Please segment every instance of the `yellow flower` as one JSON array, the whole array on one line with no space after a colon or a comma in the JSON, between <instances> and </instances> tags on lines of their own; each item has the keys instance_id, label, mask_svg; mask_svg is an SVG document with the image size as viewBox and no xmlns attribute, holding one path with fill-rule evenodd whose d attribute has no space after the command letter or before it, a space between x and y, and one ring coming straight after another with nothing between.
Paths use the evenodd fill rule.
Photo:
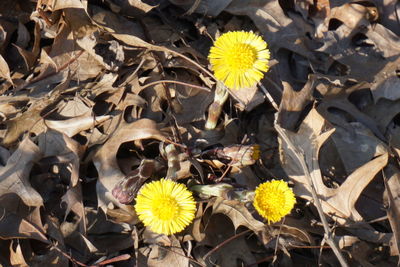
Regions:
<instances>
[{"instance_id":1,"label":"yellow flower","mask_svg":"<svg viewBox=\"0 0 400 267\"><path fill-rule=\"evenodd\" d=\"M196 204L191 192L183 185L170 180L161 179L144 185L141 189L137 196L135 208L140 220L154 232L156 233L170 235L181 231L192 222L195 216Z\"/></svg>"},{"instance_id":2,"label":"yellow flower","mask_svg":"<svg viewBox=\"0 0 400 267\"><path fill-rule=\"evenodd\" d=\"M268 65L270 56L270 52L267 48L267 43L259 36L252 32L238 31L224 33L215 41L214 45L211 49L208 57L212 66L212 70L214 71L216 78L224 83L228 88L235 89L239 89L252 86L263 78L263 72L267 71L269 67Z\"/></svg>"},{"instance_id":3,"label":"yellow flower","mask_svg":"<svg viewBox=\"0 0 400 267\"><path fill-rule=\"evenodd\" d=\"M291 188L289 188L287 183L281 180L272 180L259 185L255 191L255 195L253 204L259 214L270 222L274 223L279 221L285 216L290 213L296 202L295 196Z\"/></svg>"}]
</instances>

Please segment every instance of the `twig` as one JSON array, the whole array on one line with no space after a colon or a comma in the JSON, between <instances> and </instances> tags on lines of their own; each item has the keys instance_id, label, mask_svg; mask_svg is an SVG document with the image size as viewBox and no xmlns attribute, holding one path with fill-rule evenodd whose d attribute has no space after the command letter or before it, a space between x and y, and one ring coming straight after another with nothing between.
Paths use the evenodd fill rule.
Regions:
<instances>
[{"instance_id":1,"label":"twig","mask_svg":"<svg viewBox=\"0 0 400 267\"><path fill-rule=\"evenodd\" d=\"M279 106L276 103L271 95L261 82L258 83L259 86L262 90L270 102L274 109L278 111L279 110Z\"/></svg>"},{"instance_id":2,"label":"twig","mask_svg":"<svg viewBox=\"0 0 400 267\"><path fill-rule=\"evenodd\" d=\"M162 83L166 83L179 84L185 86L189 86L198 89L203 90L208 92L212 92L211 91L209 88L192 84L187 83L174 80L158 80L160 81L155 81L147 84L142 87L142 90L149 87Z\"/></svg>"},{"instance_id":3,"label":"twig","mask_svg":"<svg viewBox=\"0 0 400 267\"><path fill-rule=\"evenodd\" d=\"M272 261L274 257L274 255L270 256L268 256L259 260L252 264L244 266L246 267L250 267L257 266L261 263L269 261Z\"/></svg>"},{"instance_id":4,"label":"twig","mask_svg":"<svg viewBox=\"0 0 400 267\"><path fill-rule=\"evenodd\" d=\"M73 258L68 254L61 249L55 244L52 244L52 247L58 251L60 253L74 264L85 267L89 266Z\"/></svg>"},{"instance_id":5,"label":"twig","mask_svg":"<svg viewBox=\"0 0 400 267\"><path fill-rule=\"evenodd\" d=\"M235 239L252 231L249 229L246 230L238 234L232 236L216 246L204 255L203 258L204 261L213 253L219 249L223 246Z\"/></svg>"},{"instance_id":6,"label":"twig","mask_svg":"<svg viewBox=\"0 0 400 267\"><path fill-rule=\"evenodd\" d=\"M325 234L324 238L333 251L340 263L342 267L347 267L348 265L340 250L338 246L332 237L332 235L326 218L320 201L317 194L313 181L306 162L304 153L303 153L297 149L287 135L285 131L279 124L275 123L275 128L281 137L292 151L299 162L303 170L305 176L308 182L311 189L312 196L323 226Z\"/></svg>"},{"instance_id":7,"label":"twig","mask_svg":"<svg viewBox=\"0 0 400 267\"><path fill-rule=\"evenodd\" d=\"M105 260L101 262L100 262L96 265L94 266L100 266L105 265L116 262L123 261L130 259L132 257L128 254L125 254L121 255L114 257L110 259Z\"/></svg>"},{"instance_id":8,"label":"twig","mask_svg":"<svg viewBox=\"0 0 400 267\"><path fill-rule=\"evenodd\" d=\"M191 257L187 256L183 254L168 248L169 247L161 246L163 245L156 244L159 248L175 254L188 259L190 261L197 264L202 267L205 267L205 265L204 265L198 261Z\"/></svg>"},{"instance_id":9,"label":"twig","mask_svg":"<svg viewBox=\"0 0 400 267\"><path fill-rule=\"evenodd\" d=\"M197 67L212 78L216 81L217 81L216 77L209 71L200 64L186 56L174 50L169 48L164 47L160 50L164 52L166 50L172 54L173 54L176 56L180 57L184 59L190 63L196 66ZM159 49L158 51L160 51Z\"/></svg>"}]
</instances>

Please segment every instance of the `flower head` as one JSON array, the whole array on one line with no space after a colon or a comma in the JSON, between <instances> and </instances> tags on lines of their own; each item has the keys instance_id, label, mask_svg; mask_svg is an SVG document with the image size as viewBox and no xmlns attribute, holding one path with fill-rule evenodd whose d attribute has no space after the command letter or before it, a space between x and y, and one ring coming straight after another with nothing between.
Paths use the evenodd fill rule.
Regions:
<instances>
[{"instance_id":1,"label":"flower head","mask_svg":"<svg viewBox=\"0 0 400 267\"><path fill-rule=\"evenodd\" d=\"M253 204L259 214L270 222L277 222L281 220L285 216L290 213L296 202L295 196L291 188L289 188L287 183L281 180L272 180L259 185L255 191L255 195Z\"/></svg>"},{"instance_id":2,"label":"flower head","mask_svg":"<svg viewBox=\"0 0 400 267\"><path fill-rule=\"evenodd\" d=\"M140 220L154 232L157 233L169 235L182 231L187 226L191 223L195 216L196 204L191 192L183 185L170 180L161 179L144 185L137 195L135 208Z\"/></svg>"},{"instance_id":3,"label":"flower head","mask_svg":"<svg viewBox=\"0 0 400 267\"><path fill-rule=\"evenodd\" d=\"M212 66L212 70L214 71L216 78L223 82L228 88L237 89L253 86L257 82L261 80L263 76L262 72L266 72L269 68L268 64L270 56L269 50L267 48L267 43L259 36L252 32L238 31L234 31L223 34L215 41L214 45L211 49L208 57Z\"/></svg>"}]
</instances>

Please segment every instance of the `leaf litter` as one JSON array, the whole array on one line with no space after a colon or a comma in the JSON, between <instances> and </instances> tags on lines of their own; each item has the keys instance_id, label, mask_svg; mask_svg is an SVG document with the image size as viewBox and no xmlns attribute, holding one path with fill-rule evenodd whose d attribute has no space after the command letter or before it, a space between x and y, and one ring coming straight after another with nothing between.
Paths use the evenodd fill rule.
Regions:
<instances>
[{"instance_id":1,"label":"leaf litter","mask_svg":"<svg viewBox=\"0 0 400 267\"><path fill-rule=\"evenodd\" d=\"M397 1L292 1L212 0L158 1L5 0L0 7L0 226L0 266L265 266L274 264L278 266L395 266L399 264L400 214L398 207L399 187L400 126L399 67L400 43ZM271 53L270 69L256 86L231 91L214 128L205 127L218 84L212 72L207 57L214 40L227 31L254 31L267 42ZM174 235L155 234L139 220L133 206L142 184L165 177L184 184L192 191L197 202L197 210L192 224L183 231ZM292 212L279 222L270 224L258 214L251 202L252 192L259 184L272 179L285 180L293 189L298 202Z\"/></svg>"}]
</instances>

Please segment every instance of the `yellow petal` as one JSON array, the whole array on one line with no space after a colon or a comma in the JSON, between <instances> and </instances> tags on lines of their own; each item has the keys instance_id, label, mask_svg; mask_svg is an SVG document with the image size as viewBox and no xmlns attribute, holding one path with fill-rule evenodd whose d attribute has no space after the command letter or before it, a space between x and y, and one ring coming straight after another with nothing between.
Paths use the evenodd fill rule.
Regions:
<instances>
[{"instance_id":1,"label":"yellow petal","mask_svg":"<svg viewBox=\"0 0 400 267\"><path fill-rule=\"evenodd\" d=\"M196 204L191 192L183 185L170 180L161 179L144 185L138 194L136 201L135 209L140 220L154 232L168 235L176 233L181 231L192 222L195 216Z\"/></svg>"},{"instance_id":2,"label":"yellow petal","mask_svg":"<svg viewBox=\"0 0 400 267\"><path fill-rule=\"evenodd\" d=\"M267 48L267 43L259 36L251 32L235 31L223 34L215 41L214 45L211 49L208 57L212 66L212 69L217 79L221 81L230 89L238 89L246 87L251 87L263 78L263 72L268 71L270 54Z\"/></svg>"},{"instance_id":3,"label":"yellow petal","mask_svg":"<svg viewBox=\"0 0 400 267\"><path fill-rule=\"evenodd\" d=\"M290 213L296 202L295 196L292 190L287 183L281 180L273 180L264 183L258 186L255 191L255 195L253 204L259 214L270 222L276 222L280 221L283 217Z\"/></svg>"}]
</instances>

